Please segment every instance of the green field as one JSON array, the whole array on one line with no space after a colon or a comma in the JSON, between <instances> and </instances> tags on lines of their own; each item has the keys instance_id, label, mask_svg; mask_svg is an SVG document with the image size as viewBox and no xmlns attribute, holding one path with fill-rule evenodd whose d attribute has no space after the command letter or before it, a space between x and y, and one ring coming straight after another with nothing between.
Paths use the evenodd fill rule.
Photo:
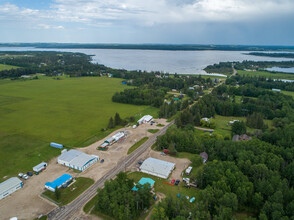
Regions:
<instances>
[{"instance_id":1,"label":"green field","mask_svg":"<svg viewBox=\"0 0 294 220\"><path fill-rule=\"evenodd\" d=\"M148 132L153 133L153 134L158 132L160 130L158 129L148 129Z\"/></svg>"},{"instance_id":2,"label":"green field","mask_svg":"<svg viewBox=\"0 0 294 220\"><path fill-rule=\"evenodd\" d=\"M60 155L60 150L48 147L51 141L63 144L68 147L81 147L94 142L100 139L112 131L101 132L101 129L107 127L109 118L114 116L117 111L122 118L130 116L139 116L143 114L148 114L154 115L158 110L149 106L139 106L117 103L113 103L111 100L112 95L117 91L121 91L127 87L121 84L121 79L101 77L91 77L74 78L64 77L60 80L55 80L49 77L43 77L38 80L12 81L8 80L0 80L0 174L0 178L31 170L33 166L44 160L47 161L54 156Z\"/></svg>"},{"instance_id":3,"label":"green field","mask_svg":"<svg viewBox=\"0 0 294 220\"><path fill-rule=\"evenodd\" d=\"M239 75L252 76L262 76L267 78L278 79L291 79L293 80L294 78L294 74L278 73L273 73L265 71L245 71L239 70L237 71Z\"/></svg>"},{"instance_id":4,"label":"green field","mask_svg":"<svg viewBox=\"0 0 294 220\"><path fill-rule=\"evenodd\" d=\"M43 193L43 194L45 197L49 197L52 201L53 200L61 206L69 203L79 196L79 195L92 185L95 182L92 179L83 177L79 177L77 178L76 179L74 183L73 183L69 186L63 189L62 187L60 190L60 198L57 200L54 192L52 192L48 190Z\"/></svg>"},{"instance_id":5,"label":"green field","mask_svg":"<svg viewBox=\"0 0 294 220\"><path fill-rule=\"evenodd\" d=\"M18 68L18 67L10 65L0 64L0 71L4 70L8 70L16 68Z\"/></svg>"},{"instance_id":6,"label":"green field","mask_svg":"<svg viewBox=\"0 0 294 220\"><path fill-rule=\"evenodd\" d=\"M294 100L294 92L290 91L282 91L280 92L286 95L292 96Z\"/></svg>"},{"instance_id":7,"label":"green field","mask_svg":"<svg viewBox=\"0 0 294 220\"><path fill-rule=\"evenodd\" d=\"M148 137L144 137L136 143L131 147L129 149L127 153L128 154L130 154L138 148L144 143L148 140Z\"/></svg>"}]
</instances>

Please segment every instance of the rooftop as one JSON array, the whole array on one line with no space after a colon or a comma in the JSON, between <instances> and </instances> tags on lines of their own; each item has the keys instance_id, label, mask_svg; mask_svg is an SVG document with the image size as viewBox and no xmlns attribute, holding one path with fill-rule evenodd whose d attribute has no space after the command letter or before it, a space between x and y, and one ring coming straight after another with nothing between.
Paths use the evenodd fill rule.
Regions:
<instances>
[{"instance_id":1,"label":"rooftop","mask_svg":"<svg viewBox=\"0 0 294 220\"><path fill-rule=\"evenodd\" d=\"M72 178L72 176L68 174L64 174L52 182L46 182L45 185L54 189L57 187L61 186L62 184L66 182Z\"/></svg>"},{"instance_id":2,"label":"rooftop","mask_svg":"<svg viewBox=\"0 0 294 220\"><path fill-rule=\"evenodd\" d=\"M133 191L138 191L138 188L136 186L139 184L143 186L145 184L149 183L151 187L154 185L155 181L153 179L149 178L142 177L144 178L141 178L137 184L137 185L132 188Z\"/></svg>"},{"instance_id":3,"label":"rooftop","mask_svg":"<svg viewBox=\"0 0 294 220\"><path fill-rule=\"evenodd\" d=\"M1 183L0 184L0 194L4 193L6 191L12 187L21 183L22 183L22 181L16 177L12 177L7 180Z\"/></svg>"}]
</instances>

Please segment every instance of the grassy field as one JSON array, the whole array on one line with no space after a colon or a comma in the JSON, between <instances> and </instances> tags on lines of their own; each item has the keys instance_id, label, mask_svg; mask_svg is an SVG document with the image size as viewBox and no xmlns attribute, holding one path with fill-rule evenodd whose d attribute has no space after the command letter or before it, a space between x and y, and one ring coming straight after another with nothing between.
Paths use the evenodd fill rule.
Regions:
<instances>
[{"instance_id":1,"label":"grassy field","mask_svg":"<svg viewBox=\"0 0 294 220\"><path fill-rule=\"evenodd\" d=\"M66 205L67 204L74 200L76 198L83 192L88 188L94 183L94 180L93 180L89 178L81 177L76 178L76 181L69 186L63 189L60 189L60 198L57 200L54 192L52 192L48 190L43 193L43 195L44 195L55 201L60 204L60 206Z\"/></svg>"},{"instance_id":2,"label":"grassy field","mask_svg":"<svg viewBox=\"0 0 294 220\"><path fill-rule=\"evenodd\" d=\"M111 132L111 130L102 133L101 129L107 127L109 118L114 116L117 111L122 118L138 115L150 114L156 117L156 113L158 109L147 106L139 106L117 103L113 103L111 100L112 95L117 91L121 91L127 87L121 84L121 79L101 77L95 77L72 78L62 77L61 80L55 80L49 77L42 77L42 79L36 80L15 81L5 80L0 80L0 176L0 183L2 177L14 175L20 172L31 170L33 166L44 160L46 161L60 153L59 149L53 149L48 146L51 141L63 144L69 147L82 147L92 143L100 139Z\"/></svg>"},{"instance_id":3,"label":"grassy field","mask_svg":"<svg viewBox=\"0 0 294 220\"><path fill-rule=\"evenodd\" d=\"M274 79L292 79L293 81L294 77L294 74L278 73L273 73L265 71L244 71L238 70L238 74L240 75L255 76L261 76Z\"/></svg>"},{"instance_id":4,"label":"grassy field","mask_svg":"<svg viewBox=\"0 0 294 220\"><path fill-rule=\"evenodd\" d=\"M10 65L0 64L0 71L4 70L8 70L18 68L20 67Z\"/></svg>"},{"instance_id":5,"label":"grassy field","mask_svg":"<svg viewBox=\"0 0 294 220\"><path fill-rule=\"evenodd\" d=\"M129 149L127 153L128 154L130 154L138 148L144 143L148 140L148 137L143 137L141 140L136 143L131 147Z\"/></svg>"}]
</instances>

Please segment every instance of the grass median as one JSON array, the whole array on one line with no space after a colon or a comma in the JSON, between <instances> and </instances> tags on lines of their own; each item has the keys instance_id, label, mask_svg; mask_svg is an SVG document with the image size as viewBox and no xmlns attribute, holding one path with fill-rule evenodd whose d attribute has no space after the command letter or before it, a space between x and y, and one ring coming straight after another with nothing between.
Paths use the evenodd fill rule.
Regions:
<instances>
[{"instance_id":1,"label":"grass median","mask_svg":"<svg viewBox=\"0 0 294 220\"><path fill-rule=\"evenodd\" d=\"M130 148L129 149L127 153L128 154L130 154L138 148L144 143L148 140L148 137L145 137L143 138L139 141L136 143Z\"/></svg>"}]
</instances>

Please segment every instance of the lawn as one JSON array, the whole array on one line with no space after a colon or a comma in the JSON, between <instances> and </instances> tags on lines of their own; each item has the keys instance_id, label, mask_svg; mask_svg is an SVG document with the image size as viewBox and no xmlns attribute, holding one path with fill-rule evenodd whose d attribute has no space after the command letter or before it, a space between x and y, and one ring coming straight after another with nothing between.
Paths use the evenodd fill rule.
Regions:
<instances>
[{"instance_id":1,"label":"lawn","mask_svg":"<svg viewBox=\"0 0 294 220\"><path fill-rule=\"evenodd\" d=\"M148 129L148 132L153 133L153 134L158 132L160 130L158 129Z\"/></svg>"},{"instance_id":2,"label":"lawn","mask_svg":"<svg viewBox=\"0 0 294 220\"><path fill-rule=\"evenodd\" d=\"M52 192L48 190L43 193L46 197L48 197L53 200L61 206L65 205L69 203L79 196L81 194L94 183L94 180L93 180L89 178L82 177L78 177L78 179L77 177L74 183L73 183L69 186L65 188L61 188L60 191L60 198L57 200L54 192Z\"/></svg>"},{"instance_id":3,"label":"lawn","mask_svg":"<svg viewBox=\"0 0 294 220\"><path fill-rule=\"evenodd\" d=\"M267 78L278 79L292 79L293 81L294 77L294 74L278 73L273 73L265 71L243 71L239 70L237 71L239 75L254 76L262 76Z\"/></svg>"},{"instance_id":4,"label":"lawn","mask_svg":"<svg viewBox=\"0 0 294 220\"><path fill-rule=\"evenodd\" d=\"M185 196L189 196L190 198L194 196L196 198L197 195L199 190L195 188L191 187L190 189L184 187L185 184L184 184L181 179L181 183L178 186L174 185L169 185L163 182L171 182L168 180L164 179L150 175L140 172L133 172L128 174L128 177L132 179L136 182L137 182L143 177L145 177L153 179L155 182L154 188L155 186L155 192L160 192L166 195L170 195L175 198L177 198L177 194L179 194Z\"/></svg>"},{"instance_id":5,"label":"lawn","mask_svg":"<svg viewBox=\"0 0 294 220\"><path fill-rule=\"evenodd\" d=\"M127 87L121 84L121 79L101 77L83 77L77 78L61 77L61 80L55 80L49 77L43 77L38 80L28 80L20 81L0 80L0 167L0 179L4 176L16 175L18 172L31 170L33 166L44 160L47 161L61 152L57 149L52 149L48 146L51 141L59 143L69 147L82 147L97 141L111 132L110 130L102 132L101 129L107 127L109 118L114 116L117 111L122 118L138 115L149 114L156 116L158 109L148 106L139 106L117 103L113 103L111 100L112 95L117 91L121 91Z\"/></svg>"},{"instance_id":6,"label":"lawn","mask_svg":"<svg viewBox=\"0 0 294 220\"><path fill-rule=\"evenodd\" d=\"M129 149L127 153L128 154L130 154L138 148L144 143L148 140L148 137L143 137L141 140L136 143L131 147Z\"/></svg>"},{"instance_id":7,"label":"lawn","mask_svg":"<svg viewBox=\"0 0 294 220\"><path fill-rule=\"evenodd\" d=\"M0 64L0 71L13 69L18 68L20 67L10 65L2 64Z\"/></svg>"},{"instance_id":8,"label":"lawn","mask_svg":"<svg viewBox=\"0 0 294 220\"><path fill-rule=\"evenodd\" d=\"M213 133L215 134L219 134L223 136L227 135L231 135L231 127L232 126L228 125L229 121L237 120L244 121L246 124L246 117L225 116L216 115L215 117L216 127ZM264 120L264 123L268 125L271 129L272 125L272 121L270 120ZM247 131L252 132L257 129L247 127Z\"/></svg>"}]
</instances>

